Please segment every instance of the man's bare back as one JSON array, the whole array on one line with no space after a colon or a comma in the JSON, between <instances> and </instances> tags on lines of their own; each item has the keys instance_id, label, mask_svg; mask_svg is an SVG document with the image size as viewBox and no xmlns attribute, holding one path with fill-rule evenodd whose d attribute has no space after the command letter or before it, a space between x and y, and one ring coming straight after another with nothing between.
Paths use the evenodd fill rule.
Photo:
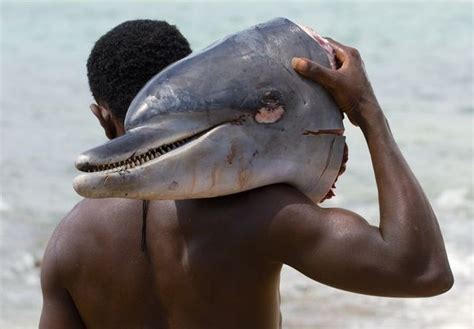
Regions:
<instances>
[{"instance_id":1,"label":"man's bare back","mask_svg":"<svg viewBox=\"0 0 474 329\"><path fill-rule=\"evenodd\" d=\"M140 249L142 205L141 201L117 199L86 199L77 205L58 227L51 240L43 266L46 288L49 281L61 280L64 297L74 301L76 315L71 311L71 316L82 319L83 325L90 328L277 328L280 322L279 303L279 276L282 265L281 256L272 245L271 236L273 221L280 210L289 204L311 202L302 193L283 185L262 188L245 193L213 199L173 201L154 201L150 203L147 221L147 249L145 253ZM56 282L51 282L52 289L57 289Z\"/></svg>"},{"instance_id":2,"label":"man's bare back","mask_svg":"<svg viewBox=\"0 0 474 329\"><path fill-rule=\"evenodd\" d=\"M147 225L147 255L140 250L142 202L113 199L85 200L76 207L57 228L46 251L42 274L44 304L40 328L151 328L190 329L204 328L275 329L281 324L279 313L279 274L283 263L291 266L315 281L352 292L381 296L412 297L432 296L447 291L454 284L436 217L423 191L398 148L364 71L362 60L355 49L331 41L341 67L331 71L305 59L295 59L294 66L297 71L325 87L353 123L361 128L367 141L379 193L380 226L372 226L360 216L350 211L336 208L320 208L295 189L284 185L274 185L230 196L210 199L178 201L151 201Z\"/></svg>"}]
</instances>

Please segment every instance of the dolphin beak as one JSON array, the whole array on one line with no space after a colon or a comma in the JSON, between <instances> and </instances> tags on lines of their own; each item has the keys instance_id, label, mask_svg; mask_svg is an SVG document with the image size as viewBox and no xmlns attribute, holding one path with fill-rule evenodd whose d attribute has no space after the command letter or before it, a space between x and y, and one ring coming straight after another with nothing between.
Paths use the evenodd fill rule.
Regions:
<instances>
[{"instance_id":1,"label":"dolphin beak","mask_svg":"<svg viewBox=\"0 0 474 329\"><path fill-rule=\"evenodd\" d=\"M127 133L104 144L84 152L77 157L75 165L78 170L85 172L91 172L97 169L112 169L111 164L119 164L132 158L136 153L146 153L152 146L150 142L154 139L149 138L153 135L151 129L142 129L135 131L127 132Z\"/></svg>"}]
</instances>

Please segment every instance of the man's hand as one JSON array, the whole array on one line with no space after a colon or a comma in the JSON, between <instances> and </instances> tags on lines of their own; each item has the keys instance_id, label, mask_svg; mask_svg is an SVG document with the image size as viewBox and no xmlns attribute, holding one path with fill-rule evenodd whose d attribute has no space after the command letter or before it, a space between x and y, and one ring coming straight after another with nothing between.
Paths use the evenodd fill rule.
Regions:
<instances>
[{"instance_id":1,"label":"man's hand","mask_svg":"<svg viewBox=\"0 0 474 329\"><path fill-rule=\"evenodd\" d=\"M337 70L330 69L322 66L308 59L300 58L293 58L292 63L295 70L304 76L318 83L328 90L335 100L342 112L346 114L352 123L357 126L363 126L372 120L374 116L380 116L381 111L370 83L365 72L364 64L357 49L345 46L329 38L325 38L329 41L335 52L336 60L339 65Z\"/></svg>"}]
</instances>

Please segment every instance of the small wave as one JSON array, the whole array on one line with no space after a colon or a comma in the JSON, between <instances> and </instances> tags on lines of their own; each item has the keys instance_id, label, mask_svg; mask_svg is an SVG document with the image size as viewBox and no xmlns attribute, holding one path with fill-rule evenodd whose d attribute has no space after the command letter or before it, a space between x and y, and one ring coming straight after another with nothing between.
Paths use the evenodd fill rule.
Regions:
<instances>
[{"instance_id":1,"label":"small wave","mask_svg":"<svg viewBox=\"0 0 474 329\"><path fill-rule=\"evenodd\" d=\"M0 212L4 212L10 210L11 207L5 202L2 196L0 196Z\"/></svg>"},{"instance_id":2,"label":"small wave","mask_svg":"<svg viewBox=\"0 0 474 329\"><path fill-rule=\"evenodd\" d=\"M456 189L452 189L446 190L440 193L440 195L436 198L435 203L438 207L449 210L462 208L471 204L472 200L469 200L469 190L466 188L458 188Z\"/></svg>"}]
</instances>

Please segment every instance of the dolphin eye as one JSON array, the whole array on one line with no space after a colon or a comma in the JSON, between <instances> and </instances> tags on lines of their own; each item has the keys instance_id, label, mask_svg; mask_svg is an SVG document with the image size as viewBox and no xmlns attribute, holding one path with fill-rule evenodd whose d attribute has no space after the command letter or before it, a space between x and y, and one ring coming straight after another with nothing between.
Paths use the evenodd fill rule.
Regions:
<instances>
[{"instance_id":1,"label":"dolphin eye","mask_svg":"<svg viewBox=\"0 0 474 329\"><path fill-rule=\"evenodd\" d=\"M267 106L274 106L283 105L282 96L281 92L277 90L267 90L263 95L261 99L261 101L262 105Z\"/></svg>"},{"instance_id":2,"label":"dolphin eye","mask_svg":"<svg viewBox=\"0 0 474 329\"><path fill-rule=\"evenodd\" d=\"M284 104L281 93L277 90L270 90L265 92L261 98L261 106L255 114L255 121L259 123L265 124L269 124L274 123L280 120L284 113L285 109Z\"/></svg>"}]
</instances>

